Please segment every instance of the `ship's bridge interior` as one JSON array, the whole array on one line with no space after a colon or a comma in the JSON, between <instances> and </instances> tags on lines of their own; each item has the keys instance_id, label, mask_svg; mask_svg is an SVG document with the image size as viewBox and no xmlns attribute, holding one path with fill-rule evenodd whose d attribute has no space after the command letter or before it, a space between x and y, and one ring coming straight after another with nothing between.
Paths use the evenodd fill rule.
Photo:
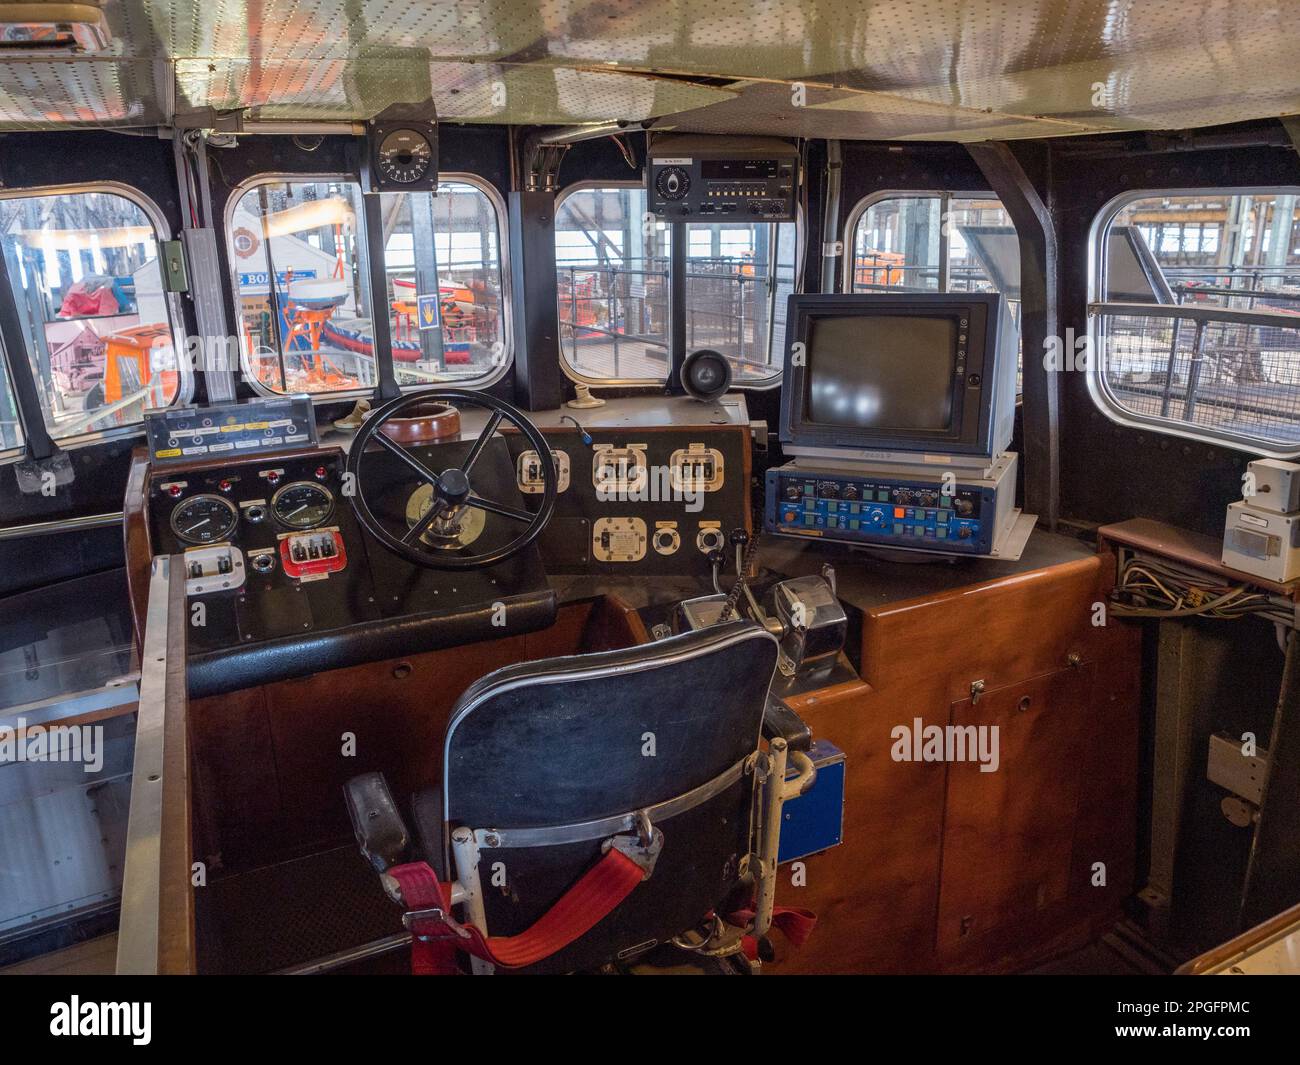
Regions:
<instances>
[{"instance_id":1,"label":"ship's bridge interior","mask_svg":"<svg viewBox=\"0 0 1300 1065\"><path fill-rule=\"evenodd\" d=\"M1300 951L1300 611L1300 29L1285 5L1057 0L647 0L524 2L89 0L0 6L0 972L291 973L1163 974L1294 970Z\"/></svg>"}]
</instances>

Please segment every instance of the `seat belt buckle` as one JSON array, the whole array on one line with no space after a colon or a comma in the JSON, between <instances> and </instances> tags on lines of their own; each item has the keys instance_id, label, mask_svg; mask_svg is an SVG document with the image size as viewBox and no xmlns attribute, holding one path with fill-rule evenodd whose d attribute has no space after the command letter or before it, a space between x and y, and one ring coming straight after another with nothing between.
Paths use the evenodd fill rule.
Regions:
<instances>
[{"instance_id":1,"label":"seat belt buckle","mask_svg":"<svg viewBox=\"0 0 1300 1065\"><path fill-rule=\"evenodd\" d=\"M426 942L443 939L463 938L467 939L471 938L468 930L446 911L440 907L429 908L404 912L402 916L402 924L415 938ZM419 927L426 922L434 922L439 930L433 931Z\"/></svg>"}]
</instances>

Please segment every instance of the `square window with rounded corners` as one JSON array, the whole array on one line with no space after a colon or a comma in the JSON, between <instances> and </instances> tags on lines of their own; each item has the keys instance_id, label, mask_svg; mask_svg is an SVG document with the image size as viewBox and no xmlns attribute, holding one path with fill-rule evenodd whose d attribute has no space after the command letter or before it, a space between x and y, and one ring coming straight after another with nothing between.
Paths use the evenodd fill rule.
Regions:
<instances>
[{"instance_id":1,"label":"square window with rounded corners","mask_svg":"<svg viewBox=\"0 0 1300 1065\"><path fill-rule=\"evenodd\" d=\"M1252 189L1127 193L1104 208L1093 225L1090 294L1090 332L1085 353L1062 351L1066 369L1085 370L1093 398L1106 415L1123 424L1151 426L1174 434L1276 456L1300 454L1300 202L1300 189Z\"/></svg>"},{"instance_id":2,"label":"square window with rounded corners","mask_svg":"<svg viewBox=\"0 0 1300 1065\"><path fill-rule=\"evenodd\" d=\"M646 213L645 189L638 186L576 187L560 197L555 236L561 352L564 367L574 378L595 383L663 384L669 372L671 225ZM796 285L798 231L794 223L737 221L687 224L686 230L686 349L711 348L720 352L730 361L735 385L762 386L779 380L783 350L786 300Z\"/></svg>"},{"instance_id":3,"label":"square window with rounded corners","mask_svg":"<svg viewBox=\"0 0 1300 1065\"><path fill-rule=\"evenodd\" d=\"M638 187L577 187L561 196L555 214L555 243L561 364L580 381L663 384L671 367L668 350L671 226L647 214L644 188Z\"/></svg>"},{"instance_id":4,"label":"square window with rounded corners","mask_svg":"<svg viewBox=\"0 0 1300 1065\"><path fill-rule=\"evenodd\" d=\"M234 271L245 372L264 392L323 394L368 391L377 385L373 300L366 267L363 194L354 180L321 178L254 181L233 201L226 227ZM435 383L483 384L503 373L511 358L498 198L466 178L440 180L438 192L382 194L387 288L381 303L390 323L396 378L403 387L422 387Z\"/></svg>"},{"instance_id":5,"label":"square window with rounded corners","mask_svg":"<svg viewBox=\"0 0 1300 1065\"><path fill-rule=\"evenodd\" d=\"M95 189L34 192L0 198L0 237L28 358L47 430L54 439L62 441L138 426L146 408L164 407L189 397L189 369L177 356L173 298L165 291L160 260L161 219L151 204L126 191ZM0 443L14 436L15 428L5 428L14 398L0 394Z\"/></svg>"},{"instance_id":6,"label":"square window with rounded corners","mask_svg":"<svg viewBox=\"0 0 1300 1065\"><path fill-rule=\"evenodd\" d=\"M1001 202L993 196L944 192L886 192L865 198L849 215L846 246L851 250L851 266L845 275L845 291L859 293L882 291L1002 292L1018 329L1021 303L1019 248L1015 227ZM1020 392L1021 372L1018 368L1016 393Z\"/></svg>"}]
</instances>

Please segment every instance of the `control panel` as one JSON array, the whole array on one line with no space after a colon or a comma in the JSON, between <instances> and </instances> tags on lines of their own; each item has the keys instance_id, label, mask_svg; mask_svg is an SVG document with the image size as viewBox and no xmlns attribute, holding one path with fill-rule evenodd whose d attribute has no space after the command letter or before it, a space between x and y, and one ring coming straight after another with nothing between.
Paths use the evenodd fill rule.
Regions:
<instances>
[{"instance_id":1,"label":"control panel","mask_svg":"<svg viewBox=\"0 0 1300 1065\"><path fill-rule=\"evenodd\" d=\"M557 463L560 489L553 518L539 541L547 572L708 577L711 572L710 554L728 547L730 531L749 525L749 426L593 427L586 430L590 444L572 427L544 429ZM540 496L529 490L536 465L536 453L511 436L520 488L530 508Z\"/></svg>"},{"instance_id":2,"label":"control panel","mask_svg":"<svg viewBox=\"0 0 1300 1065\"><path fill-rule=\"evenodd\" d=\"M996 492L992 487L934 480L902 479L780 468L768 471L766 486L765 530L779 534L822 538L855 544L902 547L959 554L983 555L992 551L995 524Z\"/></svg>"},{"instance_id":3,"label":"control panel","mask_svg":"<svg viewBox=\"0 0 1300 1065\"><path fill-rule=\"evenodd\" d=\"M799 163L796 145L776 138L711 137L687 134L662 136L652 141L647 168L647 210L659 217L674 219L749 219L766 221L795 221Z\"/></svg>"}]
</instances>

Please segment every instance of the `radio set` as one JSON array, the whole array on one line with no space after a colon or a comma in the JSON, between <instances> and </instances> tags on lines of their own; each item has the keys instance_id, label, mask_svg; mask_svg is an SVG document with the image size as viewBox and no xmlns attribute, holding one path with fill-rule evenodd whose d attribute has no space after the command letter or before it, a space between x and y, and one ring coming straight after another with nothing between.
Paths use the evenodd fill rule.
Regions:
<instances>
[{"instance_id":1,"label":"radio set","mask_svg":"<svg viewBox=\"0 0 1300 1065\"><path fill-rule=\"evenodd\" d=\"M846 544L957 556L1015 559L1021 554L1036 519L1015 507L1016 455L1006 450L1011 441L1015 404L1016 332L1001 295L985 293L906 293L794 295L789 299L780 428L783 449L793 460L766 473L764 528L770 533Z\"/></svg>"},{"instance_id":2,"label":"radio set","mask_svg":"<svg viewBox=\"0 0 1300 1065\"><path fill-rule=\"evenodd\" d=\"M666 220L694 219L781 222L796 221L799 154L794 143L771 137L721 137L704 135L678 134L657 136L650 143L646 171L648 212Z\"/></svg>"}]
</instances>

